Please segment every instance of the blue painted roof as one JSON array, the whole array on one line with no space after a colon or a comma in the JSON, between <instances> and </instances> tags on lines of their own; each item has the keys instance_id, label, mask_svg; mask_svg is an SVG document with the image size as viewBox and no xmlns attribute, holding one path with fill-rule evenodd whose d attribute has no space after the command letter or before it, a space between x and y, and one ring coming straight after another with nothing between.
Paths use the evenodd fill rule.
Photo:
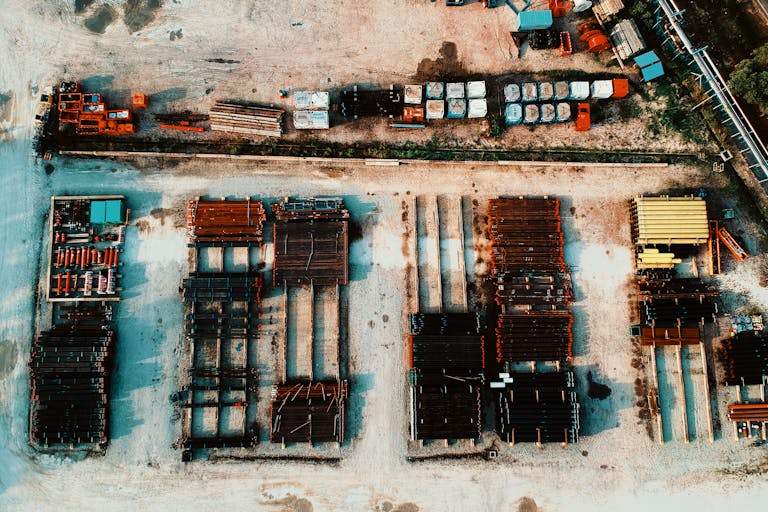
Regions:
<instances>
[{"instance_id":1,"label":"blue painted roof","mask_svg":"<svg viewBox=\"0 0 768 512\"><path fill-rule=\"evenodd\" d=\"M123 215L122 200L106 200L105 203L105 219L106 223L121 223L123 220Z\"/></svg>"},{"instance_id":2,"label":"blue painted roof","mask_svg":"<svg viewBox=\"0 0 768 512\"><path fill-rule=\"evenodd\" d=\"M93 224L103 224L105 219L106 206L104 201L91 201L90 206L90 222Z\"/></svg>"},{"instance_id":3,"label":"blue painted roof","mask_svg":"<svg viewBox=\"0 0 768 512\"><path fill-rule=\"evenodd\" d=\"M665 73L663 66L661 62L657 62L649 66L643 67L642 66L641 71L643 78L643 80L647 82L663 76Z\"/></svg>"},{"instance_id":4,"label":"blue painted roof","mask_svg":"<svg viewBox=\"0 0 768 512\"><path fill-rule=\"evenodd\" d=\"M639 55L634 58L635 63L642 68L660 62L660 60L655 51L649 51Z\"/></svg>"}]
</instances>

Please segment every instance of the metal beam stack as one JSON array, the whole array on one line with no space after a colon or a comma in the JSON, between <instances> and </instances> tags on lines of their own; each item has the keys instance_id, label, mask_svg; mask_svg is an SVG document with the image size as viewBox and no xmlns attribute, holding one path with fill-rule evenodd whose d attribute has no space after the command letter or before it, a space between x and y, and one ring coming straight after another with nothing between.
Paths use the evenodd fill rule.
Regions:
<instances>
[{"instance_id":1,"label":"metal beam stack","mask_svg":"<svg viewBox=\"0 0 768 512\"><path fill-rule=\"evenodd\" d=\"M566 270L564 255L564 239L560 216L560 201L555 198L518 198L491 199L488 206L492 252L491 267L496 289L496 302L500 309L496 326L496 360L501 369L500 381L491 383L496 405L496 428L501 438L509 442L576 442L578 438L579 418L572 372L559 372L561 365L569 364L573 355L573 317L568 308L573 299L571 280ZM508 370L523 362L531 363L532 373L513 373ZM555 363L557 371L537 372L537 362Z\"/></svg>"},{"instance_id":2,"label":"metal beam stack","mask_svg":"<svg viewBox=\"0 0 768 512\"><path fill-rule=\"evenodd\" d=\"M512 443L525 442L533 442L540 444L549 442L574 443L578 442L579 418L579 408L574 389L575 384L573 372L530 373L499 373L500 381L491 382L491 388L495 391L496 407L496 424L497 432L504 441Z\"/></svg>"},{"instance_id":3,"label":"metal beam stack","mask_svg":"<svg viewBox=\"0 0 768 512\"><path fill-rule=\"evenodd\" d=\"M764 333L756 333L752 331L742 331L731 338L723 340L723 364L725 372L725 384L731 386L764 385L768 382L768 336Z\"/></svg>"},{"instance_id":4,"label":"metal beam stack","mask_svg":"<svg viewBox=\"0 0 768 512\"><path fill-rule=\"evenodd\" d=\"M92 444L104 448L108 441L109 379L116 336L110 325L112 311L108 305L100 305L96 307L86 306L79 308L62 305L61 322L48 331L41 332L32 345L30 366L31 406L30 415L30 442L42 446Z\"/></svg>"},{"instance_id":5,"label":"metal beam stack","mask_svg":"<svg viewBox=\"0 0 768 512\"><path fill-rule=\"evenodd\" d=\"M273 228L275 255L273 270L273 283L278 286L282 284L293 286L309 284L334 286L348 284L348 250L349 212L345 209L342 198L305 198L291 199L287 198L273 207L276 218Z\"/></svg>"},{"instance_id":6,"label":"metal beam stack","mask_svg":"<svg viewBox=\"0 0 768 512\"><path fill-rule=\"evenodd\" d=\"M209 112L209 117L211 130L237 133L241 134L280 137L283 132L283 120L284 110L277 108L249 106L217 101Z\"/></svg>"},{"instance_id":7,"label":"metal beam stack","mask_svg":"<svg viewBox=\"0 0 768 512\"><path fill-rule=\"evenodd\" d=\"M411 334L409 338L411 350L411 438L415 440L438 439L474 439L480 437L482 422L481 388L484 382L485 357L484 352L484 335L487 329L484 316L479 313L419 314L410 315Z\"/></svg>"},{"instance_id":8,"label":"metal beam stack","mask_svg":"<svg viewBox=\"0 0 768 512\"><path fill-rule=\"evenodd\" d=\"M307 381L275 385L272 391L270 440L274 443L305 442L311 443L332 442L343 443L345 435L345 412L348 395L348 384L346 380L329 382L313 382Z\"/></svg>"},{"instance_id":9,"label":"metal beam stack","mask_svg":"<svg viewBox=\"0 0 768 512\"><path fill-rule=\"evenodd\" d=\"M229 246L236 245L240 246L257 245L263 242L263 224L266 219L266 214L261 201L253 201L249 198L242 200L203 200L198 198L188 202L187 211L187 219L188 233L190 244L201 246Z\"/></svg>"}]
</instances>

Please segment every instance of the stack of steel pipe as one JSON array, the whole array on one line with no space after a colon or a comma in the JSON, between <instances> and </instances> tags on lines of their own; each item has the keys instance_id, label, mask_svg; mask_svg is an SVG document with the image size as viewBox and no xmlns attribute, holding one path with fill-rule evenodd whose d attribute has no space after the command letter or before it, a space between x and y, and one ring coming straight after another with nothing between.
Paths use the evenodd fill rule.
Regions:
<instances>
[{"instance_id":1,"label":"stack of steel pipe","mask_svg":"<svg viewBox=\"0 0 768 512\"><path fill-rule=\"evenodd\" d=\"M700 343L702 340L701 327L695 326L684 327L679 325L670 327L644 326L640 326L640 339L641 345L651 346L654 345L692 345Z\"/></svg>"},{"instance_id":2,"label":"stack of steel pipe","mask_svg":"<svg viewBox=\"0 0 768 512\"><path fill-rule=\"evenodd\" d=\"M414 438L419 440L436 439L472 439L479 438L481 433L481 395L482 377L478 375L473 377L459 377L451 375L429 374L415 373L413 387L414 412L413 419Z\"/></svg>"},{"instance_id":3,"label":"stack of steel pipe","mask_svg":"<svg viewBox=\"0 0 768 512\"><path fill-rule=\"evenodd\" d=\"M238 301L256 301L260 300L262 288L262 279L260 275L255 273L242 273L192 272L183 282L184 299L188 302L213 301L227 302Z\"/></svg>"},{"instance_id":4,"label":"stack of steel pipe","mask_svg":"<svg viewBox=\"0 0 768 512\"><path fill-rule=\"evenodd\" d=\"M526 314L503 314L499 316L496 330L497 338L497 359L499 363L508 362L533 361L550 361L565 362L570 360L573 354L572 325L572 314L568 311L553 311L549 312L530 312Z\"/></svg>"},{"instance_id":5,"label":"stack of steel pipe","mask_svg":"<svg viewBox=\"0 0 768 512\"><path fill-rule=\"evenodd\" d=\"M719 294L718 290L697 278L652 278L646 276L638 279L638 294L641 296L648 296L658 299L678 299L676 298L695 299L705 297L717 297Z\"/></svg>"},{"instance_id":6,"label":"stack of steel pipe","mask_svg":"<svg viewBox=\"0 0 768 512\"><path fill-rule=\"evenodd\" d=\"M412 373L412 439L461 439L476 438L480 436L482 407L481 402L481 388L484 381L483 370L485 366L484 337L487 328L484 315L480 313L453 313L431 314L420 313L410 315L411 334L409 338Z\"/></svg>"},{"instance_id":7,"label":"stack of steel pipe","mask_svg":"<svg viewBox=\"0 0 768 512\"><path fill-rule=\"evenodd\" d=\"M327 442L343 443L345 432L345 412L348 389L347 381L325 382L304 381L277 385L272 390L270 440L275 443L304 442L312 443Z\"/></svg>"},{"instance_id":8,"label":"stack of steel pipe","mask_svg":"<svg viewBox=\"0 0 768 512\"><path fill-rule=\"evenodd\" d=\"M187 222L190 243L198 245L217 246L250 245L257 245L263 242L263 224L266 219L266 214L261 201L241 200L207 200L195 199L189 201L187 207Z\"/></svg>"},{"instance_id":9,"label":"stack of steel pipe","mask_svg":"<svg viewBox=\"0 0 768 512\"><path fill-rule=\"evenodd\" d=\"M768 378L768 335L761 333L757 334L753 331L742 331L731 338L723 340L723 363L725 374L725 385L755 385L764 384Z\"/></svg>"},{"instance_id":10,"label":"stack of steel pipe","mask_svg":"<svg viewBox=\"0 0 768 512\"><path fill-rule=\"evenodd\" d=\"M44 446L63 444L97 444L103 446L108 442L108 413L109 375L115 336L107 321L102 322L77 322L54 326L51 330L42 332L33 343L30 363L31 405L30 438L33 443Z\"/></svg>"},{"instance_id":11,"label":"stack of steel pipe","mask_svg":"<svg viewBox=\"0 0 768 512\"><path fill-rule=\"evenodd\" d=\"M237 133L250 135L273 136L278 137L282 135L283 131L282 125L284 110L276 108L248 106L217 101L209 112L209 117L211 130Z\"/></svg>"},{"instance_id":12,"label":"stack of steel pipe","mask_svg":"<svg viewBox=\"0 0 768 512\"><path fill-rule=\"evenodd\" d=\"M761 423L768 422L768 403L734 403L728 405L728 416L731 421L736 422L757 422Z\"/></svg>"},{"instance_id":13,"label":"stack of steel pipe","mask_svg":"<svg viewBox=\"0 0 768 512\"><path fill-rule=\"evenodd\" d=\"M665 326L684 325L715 322L718 312L717 304L713 298L709 297L675 299L671 298L661 299L650 297L642 300L640 304L641 319L644 324Z\"/></svg>"},{"instance_id":14,"label":"stack of steel pipe","mask_svg":"<svg viewBox=\"0 0 768 512\"><path fill-rule=\"evenodd\" d=\"M313 283L319 285L344 285L348 283L348 225L349 213L343 206L342 200L333 198L328 200L310 199L286 200L273 206L277 220L273 227L275 258L273 269L273 282L277 285L284 283L289 286L293 286Z\"/></svg>"},{"instance_id":15,"label":"stack of steel pipe","mask_svg":"<svg viewBox=\"0 0 768 512\"><path fill-rule=\"evenodd\" d=\"M579 419L579 408L573 388L574 380L572 372L553 372L549 373L506 373L500 374L501 381L490 383L495 393L497 431L502 439L510 443L525 442L545 443L549 442L574 443L578 441Z\"/></svg>"},{"instance_id":16,"label":"stack of steel pipe","mask_svg":"<svg viewBox=\"0 0 768 512\"><path fill-rule=\"evenodd\" d=\"M503 307L510 305L528 305L536 307L547 306L554 308L566 307L572 302L573 298L570 276L564 273L512 272L508 272L496 276L496 303Z\"/></svg>"},{"instance_id":17,"label":"stack of steel pipe","mask_svg":"<svg viewBox=\"0 0 768 512\"><path fill-rule=\"evenodd\" d=\"M558 272L565 272L565 266L559 208L560 204L558 199L540 198L499 198L489 200L489 214L492 254L491 264L494 275L512 271L529 271L536 270Z\"/></svg>"}]
</instances>

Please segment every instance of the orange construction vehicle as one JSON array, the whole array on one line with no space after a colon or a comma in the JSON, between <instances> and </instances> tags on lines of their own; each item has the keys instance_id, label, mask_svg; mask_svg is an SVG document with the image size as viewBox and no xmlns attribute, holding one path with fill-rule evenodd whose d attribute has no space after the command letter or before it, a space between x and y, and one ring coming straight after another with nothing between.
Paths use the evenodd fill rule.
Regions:
<instances>
[{"instance_id":1,"label":"orange construction vehicle","mask_svg":"<svg viewBox=\"0 0 768 512\"><path fill-rule=\"evenodd\" d=\"M591 127L591 109L589 103L578 103L577 109L576 124L576 131L589 131Z\"/></svg>"},{"instance_id":2,"label":"orange construction vehicle","mask_svg":"<svg viewBox=\"0 0 768 512\"><path fill-rule=\"evenodd\" d=\"M717 237L730 252L736 261L742 261L748 258L748 254L726 229L726 228L721 225L717 231Z\"/></svg>"}]
</instances>

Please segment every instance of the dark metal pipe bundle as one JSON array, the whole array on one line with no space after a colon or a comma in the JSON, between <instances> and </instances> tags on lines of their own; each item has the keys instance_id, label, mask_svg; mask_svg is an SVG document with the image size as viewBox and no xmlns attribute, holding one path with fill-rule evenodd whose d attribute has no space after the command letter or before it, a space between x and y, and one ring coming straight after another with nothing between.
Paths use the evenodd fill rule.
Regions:
<instances>
[{"instance_id":1,"label":"dark metal pipe bundle","mask_svg":"<svg viewBox=\"0 0 768 512\"><path fill-rule=\"evenodd\" d=\"M409 315L410 332L414 335L433 335L478 336L483 334L487 331L486 319L483 313L478 312L476 313L445 313L435 314L415 313Z\"/></svg>"},{"instance_id":2,"label":"dark metal pipe bundle","mask_svg":"<svg viewBox=\"0 0 768 512\"><path fill-rule=\"evenodd\" d=\"M757 334L753 331L745 331L736 334L733 338L723 340L723 363L725 374L725 385L752 385L763 384L768 377L768 335L763 333Z\"/></svg>"},{"instance_id":3,"label":"dark metal pipe bundle","mask_svg":"<svg viewBox=\"0 0 768 512\"><path fill-rule=\"evenodd\" d=\"M238 301L257 301L261 299L262 279L260 275L253 273L211 273L193 272L183 283L184 299L188 302L213 301L227 302Z\"/></svg>"},{"instance_id":4,"label":"dark metal pipe bundle","mask_svg":"<svg viewBox=\"0 0 768 512\"><path fill-rule=\"evenodd\" d=\"M434 371L439 370L451 371L461 368L484 368L485 364L484 357L484 338L480 336L438 336L419 335L410 337L412 352L412 367L417 369Z\"/></svg>"},{"instance_id":5,"label":"dark metal pipe bundle","mask_svg":"<svg viewBox=\"0 0 768 512\"><path fill-rule=\"evenodd\" d=\"M481 391L482 379L463 379L445 375L424 375L416 373L412 390L414 431L415 439L472 439L480 437L482 408L481 403Z\"/></svg>"},{"instance_id":6,"label":"dark metal pipe bundle","mask_svg":"<svg viewBox=\"0 0 768 512\"><path fill-rule=\"evenodd\" d=\"M271 407L271 425L270 438L272 442L282 443L293 442L343 442L345 429L345 406L348 393L348 381L332 382L307 382L277 385L273 389Z\"/></svg>"},{"instance_id":7,"label":"dark metal pipe bundle","mask_svg":"<svg viewBox=\"0 0 768 512\"><path fill-rule=\"evenodd\" d=\"M507 361L511 362L520 361L564 361L572 358L572 314L567 311L554 311L550 312L534 312L527 314L505 314L499 315L496 331L497 337L497 358L499 362Z\"/></svg>"},{"instance_id":8,"label":"dark metal pipe bundle","mask_svg":"<svg viewBox=\"0 0 768 512\"><path fill-rule=\"evenodd\" d=\"M277 221L273 227L274 235L275 257L273 269L273 282L277 284L285 282L290 286L313 283L321 285L345 285L348 281L348 221L297 222Z\"/></svg>"}]
</instances>

